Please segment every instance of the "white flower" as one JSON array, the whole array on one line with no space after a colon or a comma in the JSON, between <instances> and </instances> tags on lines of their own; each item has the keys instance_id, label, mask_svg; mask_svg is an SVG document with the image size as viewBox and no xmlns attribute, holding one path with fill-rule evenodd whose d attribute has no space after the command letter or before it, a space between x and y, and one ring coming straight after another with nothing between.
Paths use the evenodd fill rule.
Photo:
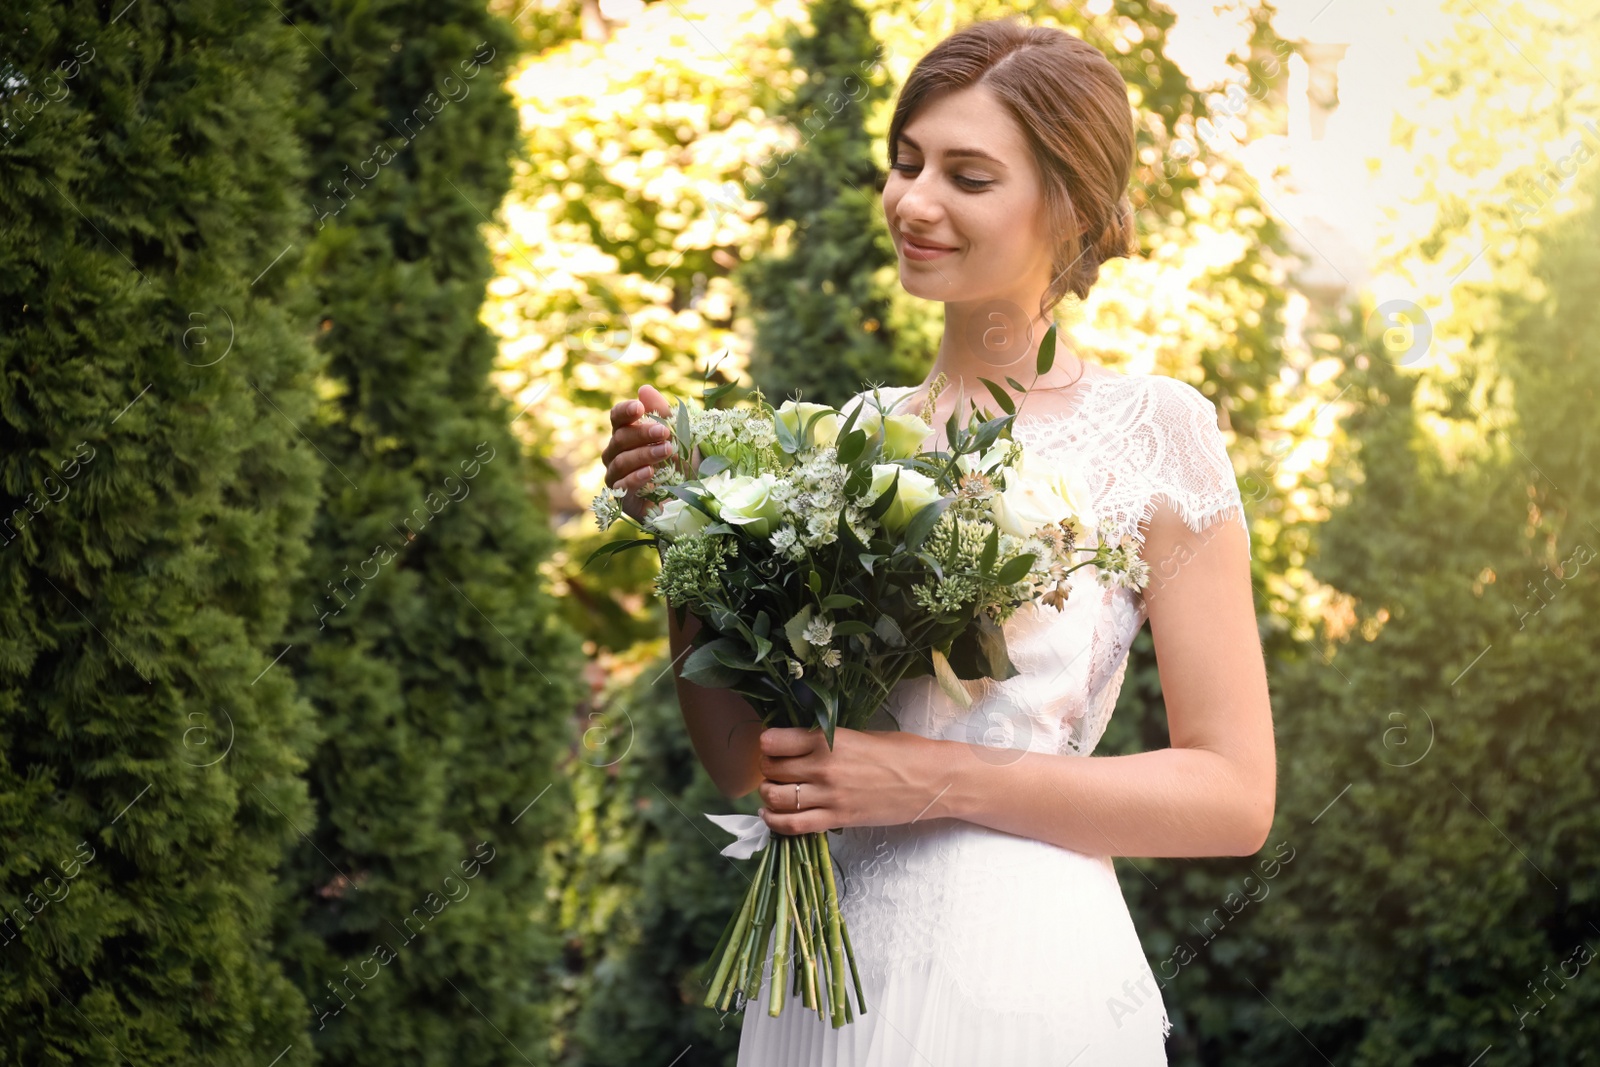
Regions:
<instances>
[{"instance_id":1,"label":"white flower","mask_svg":"<svg viewBox=\"0 0 1600 1067\"><path fill-rule=\"evenodd\" d=\"M775 418L782 423L797 437L804 433L807 425L816 413L823 413L811 427L811 438L809 443L811 447L827 447L835 444L842 420L838 412L825 405L787 400L775 410Z\"/></svg>"},{"instance_id":2,"label":"white flower","mask_svg":"<svg viewBox=\"0 0 1600 1067\"><path fill-rule=\"evenodd\" d=\"M790 675L797 679L802 677L804 672L803 666L801 662L791 657L786 657Z\"/></svg>"},{"instance_id":3,"label":"white flower","mask_svg":"<svg viewBox=\"0 0 1600 1067\"><path fill-rule=\"evenodd\" d=\"M842 655L839 649L830 649L822 655L822 662L826 667L835 668L839 667L842 662Z\"/></svg>"},{"instance_id":4,"label":"white flower","mask_svg":"<svg viewBox=\"0 0 1600 1067\"><path fill-rule=\"evenodd\" d=\"M601 532L607 531L611 525L622 517L622 509L618 501L622 495L610 487L604 487L596 496L591 505Z\"/></svg>"},{"instance_id":5,"label":"white flower","mask_svg":"<svg viewBox=\"0 0 1600 1067\"><path fill-rule=\"evenodd\" d=\"M1068 506L1065 514L1077 518L1085 527L1094 527L1097 523L1090 490L1079 466L1068 462L1047 460L1035 452L1023 448L1013 461L1008 478L1008 485L1019 476L1022 480L1043 483Z\"/></svg>"},{"instance_id":6,"label":"white flower","mask_svg":"<svg viewBox=\"0 0 1600 1067\"><path fill-rule=\"evenodd\" d=\"M831 640L833 629L833 622L823 617L818 617L813 619L807 624L803 633L804 638L811 646L826 646Z\"/></svg>"},{"instance_id":7,"label":"white flower","mask_svg":"<svg viewBox=\"0 0 1600 1067\"><path fill-rule=\"evenodd\" d=\"M764 537L770 534L774 526L782 517L777 503L771 499L771 491L777 480L772 473L764 473L758 476L736 476L724 471L705 481L704 485L709 496L708 507L724 522L743 527L753 536Z\"/></svg>"},{"instance_id":8,"label":"white flower","mask_svg":"<svg viewBox=\"0 0 1600 1067\"><path fill-rule=\"evenodd\" d=\"M1020 477L1015 473L1008 476L1008 488L990 498L996 525L1005 533L1021 538L1031 537L1043 526L1062 521L1070 515L1070 506L1046 483Z\"/></svg>"},{"instance_id":9,"label":"white flower","mask_svg":"<svg viewBox=\"0 0 1600 1067\"><path fill-rule=\"evenodd\" d=\"M693 535L710 525L712 521L704 512L678 498L673 498L664 502L658 511L648 517L648 525L669 541Z\"/></svg>"}]
</instances>

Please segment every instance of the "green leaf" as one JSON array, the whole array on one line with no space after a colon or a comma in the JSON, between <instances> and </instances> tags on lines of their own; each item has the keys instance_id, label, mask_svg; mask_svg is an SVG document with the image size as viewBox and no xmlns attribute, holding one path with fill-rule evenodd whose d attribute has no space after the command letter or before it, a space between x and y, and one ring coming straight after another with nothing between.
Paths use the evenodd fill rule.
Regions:
<instances>
[{"instance_id":1,"label":"green leaf","mask_svg":"<svg viewBox=\"0 0 1600 1067\"><path fill-rule=\"evenodd\" d=\"M1005 381L1015 390L1022 393L1028 392L1025 387L1015 379L1008 376Z\"/></svg>"},{"instance_id":2,"label":"green leaf","mask_svg":"<svg viewBox=\"0 0 1600 1067\"><path fill-rule=\"evenodd\" d=\"M787 454L795 454L799 449L799 440L783 419L774 417L773 421L780 449Z\"/></svg>"},{"instance_id":3,"label":"green leaf","mask_svg":"<svg viewBox=\"0 0 1600 1067\"><path fill-rule=\"evenodd\" d=\"M834 636L848 636L860 634L870 634L875 633L874 628L859 620L846 620L835 624L834 631Z\"/></svg>"},{"instance_id":4,"label":"green leaf","mask_svg":"<svg viewBox=\"0 0 1600 1067\"><path fill-rule=\"evenodd\" d=\"M686 402L680 399L678 407L677 420L677 435L680 447L688 447L692 442L692 427L690 413Z\"/></svg>"},{"instance_id":5,"label":"green leaf","mask_svg":"<svg viewBox=\"0 0 1600 1067\"><path fill-rule=\"evenodd\" d=\"M906 528L905 540L908 550L915 551L920 548L941 516L955 500L955 496L945 496L922 507L912 518Z\"/></svg>"},{"instance_id":6,"label":"green leaf","mask_svg":"<svg viewBox=\"0 0 1600 1067\"><path fill-rule=\"evenodd\" d=\"M822 587L822 578L818 570L812 569L809 573L807 580L808 586L813 594L819 594Z\"/></svg>"},{"instance_id":7,"label":"green leaf","mask_svg":"<svg viewBox=\"0 0 1600 1067\"><path fill-rule=\"evenodd\" d=\"M724 664L718 657L718 646L733 646L737 643L728 638L717 638L697 648L688 656L680 670L680 675L695 684L710 688L727 688L739 682L743 673Z\"/></svg>"},{"instance_id":8,"label":"green leaf","mask_svg":"<svg viewBox=\"0 0 1600 1067\"><path fill-rule=\"evenodd\" d=\"M581 569L586 569L592 564L602 559L606 559L615 554L642 546L653 546L657 541L653 538L628 538L608 542L602 545L587 558Z\"/></svg>"},{"instance_id":9,"label":"green leaf","mask_svg":"<svg viewBox=\"0 0 1600 1067\"><path fill-rule=\"evenodd\" d=\"M986 541L980 560L980 570L982 574L987 575L992 571L998 556L999 544L999 527L993 527Z\"/></svg>"},{"instance_id":10,"label":"green leaf","mask_svg":"<svg viewBox=\"0 0 1600 1067\"><path fill-rule=\"evenodd\" d=\"M907 642L903 632L893 618L888 615L880 615L874 628L875 632L885 644L892 648L904 648Z\"/></svg>"},{"instance_id":11,"label":"green leaf","mask_svg":"<svg viewBox=\"0 0 1600 1067\"><path fill-rule=\"evenodd\" d=\"M1003 430L1010 426L1015 419L1015 415L1010 414L985 422L977 433L975 438L973 451L981 453L994 444Z\"/></svg>"},{"instance_id":12,"label":"green leaf","mask_svg":"<svg viewBox=\"0 0 1600 1067\"><path fill-rule=\"evenodd\" d=\"M1056 344L1056 327L1053 323L1046 332L1039 346L1036 363L1036 375L1042 377L1048 373L1054 363Z\"/></svg>"},{"instance_id":13,"label":"green leaf","mask_svg":"<svg viewBox=\"0 0 1600 1067\"><path fill-rule=\"evenodd\" d=\"M884 491L873 502L867 509L867 515L874 520L881 520L897 495L899 480L899 471Z\"/></svg>"},{"instance_id":14,"label":"green leaf","mask_svg":"<svg viewBox=\"0 0 1600 1067\"><path fill-rule=\"evenodd\" d=\"M823 609L846 609L858 606L863 602L855 597L841 593L835 593L827 596L821 601Z\"/></svg>"},{"instance_id":15,"label":"green leaf","mask_svg":"<svg viewBox=\"0 0 1600 1067\"><path fill-rule=\"evenodd\" d=\"M859 559L863 567L869 575L875 574L874 567L875 563L885 557L869 552L860 553Z\"/></svg>"},{"instance_id":16,"label":"green leaf","mask_svg":"<svg viewBox=\"0 0 1600 1067\"><path fill-rule=\"evenodd\" d=\"M840 463L847 465L854 463L865 450L867 443L867 436L864 430L853 429L843 434L837 444L837 458Z\"/></svg>"},{"instance_id":17,"label":"green leaf","mask_svg":"<svg viewBox=\"0 0 1600 1067\"><path fill-rule=\"evenodd\" d=\"M995 580L1002 585L1009 585L1019 581L1030 571L1036 558L1034 553L1025 553L1007 561L1001 568Z\"/></svg>"},{"instance_id":18,"label":"green leaf","mask_svg":"<svg viewBox=\"0 0 1600 1067\"><path fill-rule=\"evenodd\" d=\"M731 461L725 456L717 455L703 457L698 469L698 476L702 478L708 478L727 469L731 466Z\"/></svg>"},{"instance_id":19,"label":"green leaf","mask_svg":"<svg viewBox=\"0 0 1600 1067\"><path fill-rule=\"evenodd\" d=\"M1009 658L1007 643L1002 628L986 614L980 613L974 617L972 632L981 653L986 676L998 680L1005 680L1016 676L1019 672Z\"/></svg>"},{"instance_id":20,"label":"green leaf","mask_svg":"<svg viewBox=\"0 0 1600 1067\"><path fill-rule=\"evenodd\" d=\"M1016 407L1012 398L997 384L987 379L982 378L978 380L986 387L997 403L1006 414L1015 415Z\"/></svg>"}]
</instances>

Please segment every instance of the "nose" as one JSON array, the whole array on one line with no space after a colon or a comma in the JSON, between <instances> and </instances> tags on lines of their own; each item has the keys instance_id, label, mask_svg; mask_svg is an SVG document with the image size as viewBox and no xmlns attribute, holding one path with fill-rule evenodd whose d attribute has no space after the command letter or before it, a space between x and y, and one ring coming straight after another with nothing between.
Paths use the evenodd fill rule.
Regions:
<instances>
[{"instance_id":1,"label":"nose","mask_svg":"<svg viewBox=\"0 0 1600 1067\"><path fill-rule=\"evenodd\" d=\"M902 186L894 211L896 228L904 231L906 221L913 222L921 227L937 222L940 211L937 194L932 185L934 179L930 177L928 169L924 167L918 175Z\"/></svg>"}]
</instances>

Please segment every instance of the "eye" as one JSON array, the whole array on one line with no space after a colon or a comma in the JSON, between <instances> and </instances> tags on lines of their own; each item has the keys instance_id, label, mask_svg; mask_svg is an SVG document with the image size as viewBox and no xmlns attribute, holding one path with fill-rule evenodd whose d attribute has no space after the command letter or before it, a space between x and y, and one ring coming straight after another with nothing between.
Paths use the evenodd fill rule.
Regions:
<instances>
[{"instance_id":1,"label":"eye","mask_svg":"<svg viewBox=\"0 0 1600 1067\"><path fill-rule=\"evenodd\" d=\"M962 175L953 175L952 180L962 187L974 191L985 188L993 184L993 180L982 180L970 178ZM913 164L895 163L890 166L891 170L909 174L915 173L920 168Z\"/></svg>"}]
</instances>

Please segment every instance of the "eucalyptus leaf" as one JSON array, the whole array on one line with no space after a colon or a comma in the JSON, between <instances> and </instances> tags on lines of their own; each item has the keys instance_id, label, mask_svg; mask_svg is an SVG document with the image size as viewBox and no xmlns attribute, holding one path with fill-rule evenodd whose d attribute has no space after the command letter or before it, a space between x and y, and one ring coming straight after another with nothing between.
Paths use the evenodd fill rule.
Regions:
<instances>
[{"instance_id":1,"label":"eucalyptus leaf","mask_svg":"<svg viewBox=\"0 0 1600 1067\"><path fill-rule=\"evenodd\" d=\"M1025 553L1005 562L995 580L1002 585L1009 585L1018 582L1029 572L1035 561L1035 553Z\"/></svg>"},{"instance_id":2,"label":"eucalyptus leaf","mask_svg":"<svg viewBox=\"0 0 1600 1067\"><path fill-rule=\"evenodd\" d=\"M997 403L1006 414L1016 414L1016 405L1012 398L997 384L987 379L981 378L978 380L986 387Z\"/></svg>"},{"instance_id":3,"label":"eucalyptus leaf","mask_svg":"<svg viewBox=\"0 0 1600 1067\"><path fill-rule=\"evenodd\" d=\"M680 670L681 676L695 684L710 688L726 688L734 685L742 679L744 673L726 665L718 657L719 647L736 647L738 643L728 638L716 638L695 649L685 660Z\"/></svg>"},{"instance_id":4,"label":"eucalyptus leaf","mask_svg":"<svg viewBox=\"0 0 1600 1067\"><path fill-rule=\"evenodd\" d=\"M905 536L906 545L909 550L916 551L923 544L942 514L953 504L956 498L952 496L944 496L930 503L918 510L907 525Z\"/></svg>"},{"instance_id":5,"label":"eucalyptus leaf","mask_svg":"<svg viewBox=\"0 0 1600 1067\"><path fill-rule=\"evenodd\" d=\"M1046 332L1041 341L1036 359L1036 376L1043 377L1052 368L1055 356L1057 328L1053 323Z\"/></svg>"}]
</instances>

